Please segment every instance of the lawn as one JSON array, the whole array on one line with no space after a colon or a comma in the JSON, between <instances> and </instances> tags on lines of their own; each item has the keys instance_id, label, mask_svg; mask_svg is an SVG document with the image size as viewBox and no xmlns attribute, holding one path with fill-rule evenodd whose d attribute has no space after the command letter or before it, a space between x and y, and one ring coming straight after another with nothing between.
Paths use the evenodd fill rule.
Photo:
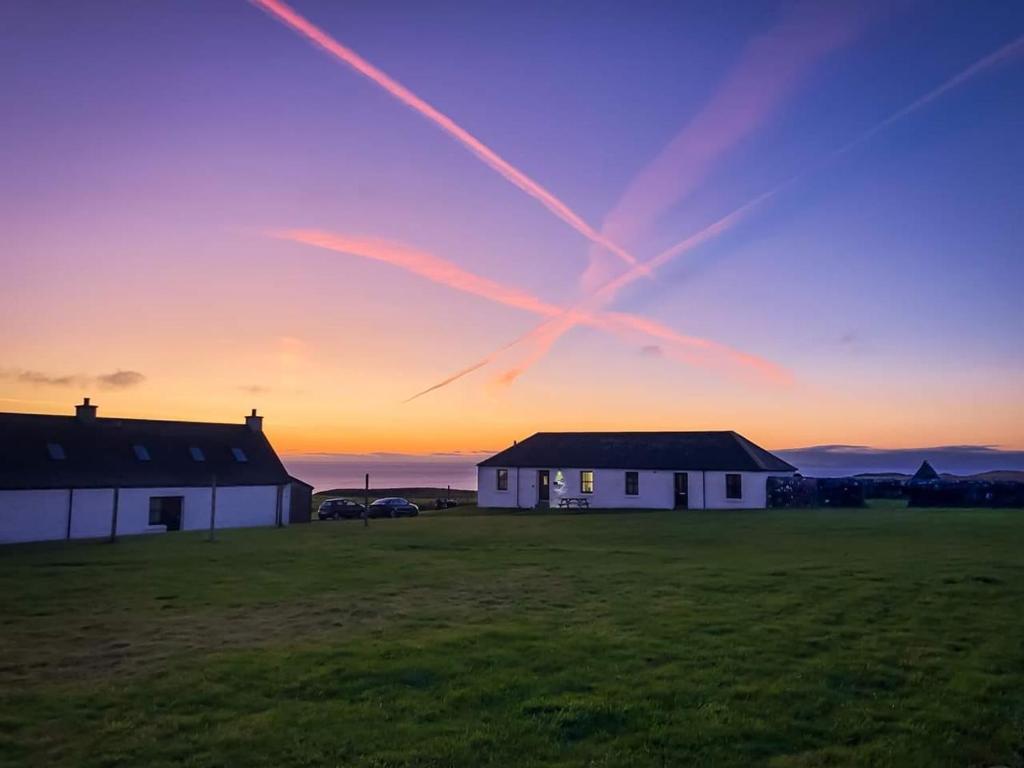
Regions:
<instances>
[{"instance_id":1,"label":"lawn","mask_svg":"<svg viewBox=\"0 0 1024 768\"><path fill-rule=\"evenodd\" d=\"M197 534L126 538L119 542L30 545L0 549L0 764L15 766L664 766L668 765L781 766L1024 766L1024 511L906 510L638 513L575 515L473 515L462 509L413 519L320 523L291 528L223 532L214 544Z\"/></svg>"}]
</instances>

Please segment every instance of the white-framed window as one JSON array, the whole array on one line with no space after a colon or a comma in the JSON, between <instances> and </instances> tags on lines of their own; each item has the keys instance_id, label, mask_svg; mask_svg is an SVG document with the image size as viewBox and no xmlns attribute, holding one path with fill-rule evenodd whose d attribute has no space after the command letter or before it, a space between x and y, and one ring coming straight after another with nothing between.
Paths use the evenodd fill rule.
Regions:
<instances>
[{"instance_id":1,"label":"white-framed window","mask_svg":"<svg viewBox=\"0 0 1024 768\"><path fill-rule=\"evenodd\" d=\"M590 494L594 492L594 474L593 470L580 470L580 493L585 494Z\"/></svg>"},{"instance_id":2,"label":"white-framed window","mask_svg":"<svg viewBox=\"0 0 1024 768\"><path fill-rule=\"evenodd\" d=\"M636 471L625 471L625 495L636 496L639 494L639 473Z\"/></svg>"},{"instance_id":3,"label":"white-framed window","mask_svg":"<svg viewBox=\"0 0 1024 768\"><path fill-rule=\"evenodd\" d=\"M500 468L496 470L496 491L508 491L508 468Z\"/></svg>"},{"instance_id":4,"label":"white-framed window","mask_svg":"<svg viewBox=\"0 0 1024 768\"><path fill-rule=\"evenodd\" d=\"M726 499L742 499L742 476L737 473L727 473L725 476L726 492Z\"/></svg>"}]
</instances>

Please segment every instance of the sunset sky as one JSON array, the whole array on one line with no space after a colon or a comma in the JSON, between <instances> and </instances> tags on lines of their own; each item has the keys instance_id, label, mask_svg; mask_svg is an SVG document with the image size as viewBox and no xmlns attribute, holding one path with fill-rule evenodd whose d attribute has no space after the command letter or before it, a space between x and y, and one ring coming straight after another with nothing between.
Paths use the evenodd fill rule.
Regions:
<instances>
[{"instance_id":1,"label":"sunset sky","mask_svg":"<svg viewBox=\"0 0 1024 768\"><path fill-rule=\"evenodd\" d=\"M254 406L281 452L442 452L498 449L539 429L736 429L768 449L839 443L896 448L972 444L1024 449L1024 3L386 2L294 0L289 7L310 26L298 30L286 6L240 0L48 2L13 0L0 9L0 224L0 410L65 414L86 394L108 415L238 422ZM311 41L311 29L377 69L365 71ZM637 267L680 243L688 243L648 268ZM474 370L413 400L408 399L469 368Z\"/></svg>"}]
</instances>

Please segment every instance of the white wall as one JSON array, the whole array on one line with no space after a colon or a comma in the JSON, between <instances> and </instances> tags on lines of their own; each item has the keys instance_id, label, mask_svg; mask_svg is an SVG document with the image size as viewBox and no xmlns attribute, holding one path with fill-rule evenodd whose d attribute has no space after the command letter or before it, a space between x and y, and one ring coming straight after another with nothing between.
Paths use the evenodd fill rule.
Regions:
<instances>
[{"instance_id":1,"label":"white wall","mask_svg":"<svg viewBox=\"0 0 1024 768\"><path fill-rule=\"evenodd\" d=\"M639 493L633 497L625 494L625 469L594 469L594 493L584 495L580 490L580 468L560 468L565 482L563 497L587 498L593 508L674 509L674 471L646 470L639 471ZM789 476L793 473L777 472L741 472L742 499L726 499L725 472L703 472L690 470L688 474L688 504L691 509L765 508L766 504L766 481L769 476ZM532 508L538 503L537 468L509 468L508 491L496 491L497 467L479 467L478 472L478 505L482 507ZM556 490L556 478L559 468L550 468L551 488L551 507L557 506L560 497ZM705 487L707 495L706 505L704 497Z\"/></svg>"},{"instance_id":2,"label":"white wall","mask_svg":"<svg viewBox=\"0 0 1024 768\"><path fill-rule=\"evenodd\" d=\"M68 522L68 490L19 490L15 491L0 491L0 543L66 538ZM149 501L152 496L182 496L182 530L206 530L210 525L211 488L159 488L122 488L119 493L117 535L164 532L163 526L149 526ZM217 488L216 528L274 525L276 520L278 486L230 486ZM75 489L71 512L71 538L92 538L109 536L111 527L114 493L112 489ZM284 486L281 503L282 524L287 525L291 486Z\"/></svg>"}]
</instances>

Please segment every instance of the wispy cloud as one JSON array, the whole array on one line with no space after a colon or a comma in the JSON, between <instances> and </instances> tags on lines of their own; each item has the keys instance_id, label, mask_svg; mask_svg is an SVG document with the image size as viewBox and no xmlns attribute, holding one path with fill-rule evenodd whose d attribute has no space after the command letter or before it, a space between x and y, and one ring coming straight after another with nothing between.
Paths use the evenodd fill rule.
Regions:
<instances>
[{"instance_id":1,"label":"wispy cloud","mask_svg":"<svg viewBox=\"0 0 1024 768\"><path fill-rule=\"evenodd\" d=\"M87 377L75 375L54 375L32 370L27 370L16 374L15 378L20 382L34 385L64 387L67 386L76 386L84 384L88 382Z\"/></svg>"},{"instance_id":2,"label":"wispy cloud","mask_svg":"<svg viewBox=\"0 0 1024 768\"><path fill-rule=\"evenodd\" d=\"M602 235L587 223L565 203L541 185L514 166L448 116L373 65L279 0L250 0L256 5L309 40L323 50L373 82L396 99L438 126L508 181L528 194L586 238L613 253L628 264L637 265L638 259Z\"/></svg>"},{"instance_id":3,"label":"wispy cloud","mask_svg":"<svg viewBox=\"0 0 1024 768\"><path fill-rule=\"evenodd\" d=\"M142 374L136 371L126 370L118 370L112 373L104 374L96 377L97 383L102 387L113 389L125 389L134 387L143 383L146 377Z\"/></svg>"},{"instance_id":4,"label":"wispy cloud","mask_svg":"<svg viewBox=\"0 0 1024 768\"><path fill-rule=\"evenodd\" d=\"M93 385L109 389L125 389L134 387L143 383L147 377L136 371L118 369L111 373L92 376L83 374L54 374L33 370L11 369L0 370L0 377L36 386L59 387L81 387Z\"/></svg>"},{"instance_id":5,"label":"wispy cloud","mask_svg":"<svg viewBox=\"0 0 1024 768\"><path fill-rule=\"evenodd\" d=\"M272 391L270 387L256 384L251 385L243 385L238 387L239 390L250 394L258 395L268 394Z\"/></svg>"}]
</instances>

